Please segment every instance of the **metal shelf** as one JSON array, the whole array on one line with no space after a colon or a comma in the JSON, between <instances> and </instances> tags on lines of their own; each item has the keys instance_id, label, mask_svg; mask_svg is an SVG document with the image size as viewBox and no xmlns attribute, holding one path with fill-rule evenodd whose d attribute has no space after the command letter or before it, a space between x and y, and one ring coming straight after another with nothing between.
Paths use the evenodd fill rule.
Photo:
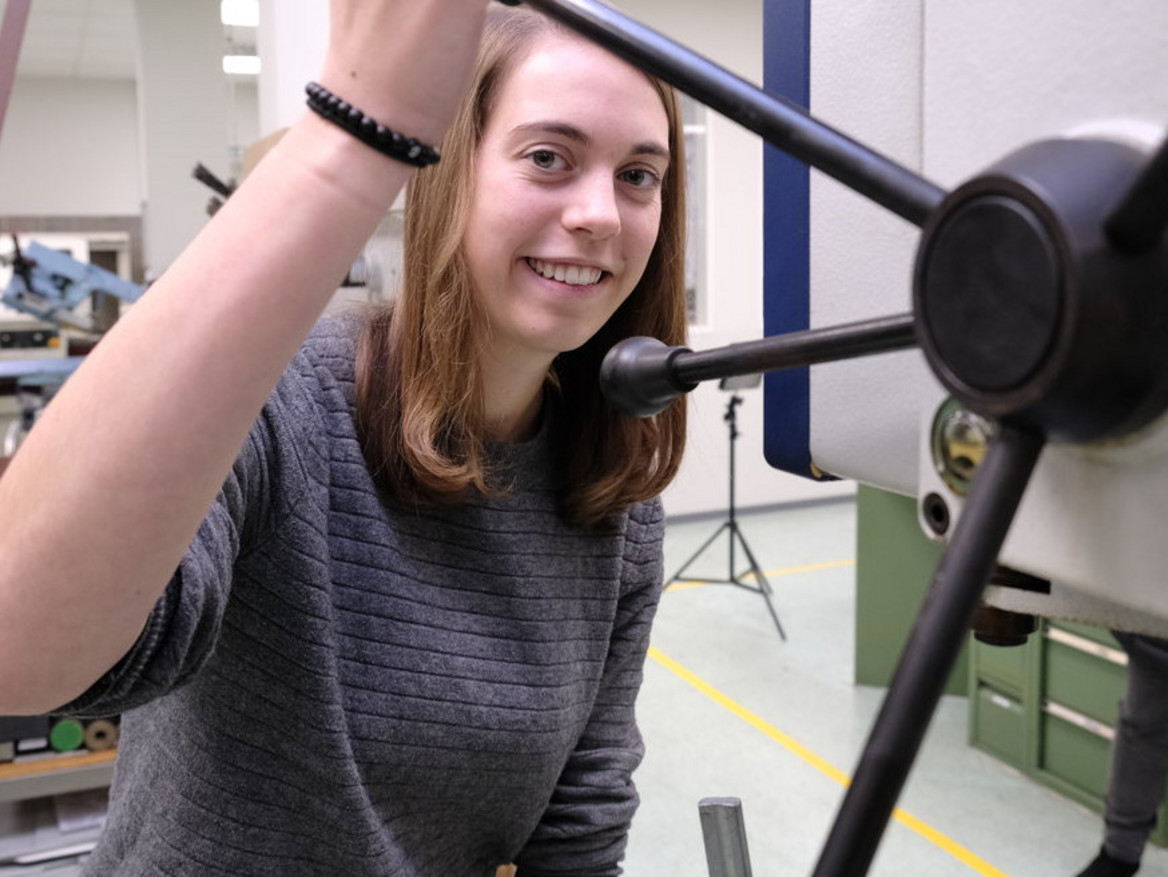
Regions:
<instances>
[{"instance_id":1,"label":"metal shelf","mask_svg":"<svg viewBox=\"0 0 1168 877\"><path fill-rule=\"evenodd\" d=\"M105 787L109 785L112 779L116 749L104 752L57 756L30 761L16 762L0 765L0 803L29 799Z\"/></svg>"}]
</instances>

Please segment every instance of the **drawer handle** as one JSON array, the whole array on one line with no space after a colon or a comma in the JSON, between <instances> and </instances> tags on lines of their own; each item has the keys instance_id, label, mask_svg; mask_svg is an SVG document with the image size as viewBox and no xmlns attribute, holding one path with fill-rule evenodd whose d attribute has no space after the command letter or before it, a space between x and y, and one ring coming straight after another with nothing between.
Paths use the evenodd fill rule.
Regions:
<instances>
[{"instance_id":1,"label":"drawer handle","mask_svg":"<svg viewBox=\"0 0 1168 877\"><path fill-rule=\"evenodd\" d=\"M1123 651L1075 634L1060 628L1049 627L1046 634L1049 639L1075 649L1095 656L1121 666L1127 666L1128 662L1127 654Z\"/></svg>"},{"instance_id":2,"label":"drawer handle","mask_svg":"<svg viewBox=\"0 0 1168 877\"><path fill-rule=\"evenodd\" d=\"M1047 701L1043 705L1043 711L1047 714L1058 718L1106 740L1110 741L1114 740L1115 731L1111 726L1082 714L1058 703Z\"/></svg>"},{"instance_id":3,"label":"drawer handle","mask_svg":"<svg viewBox=\"0 0 1168 877\"><path fill-rule=\"evenodd\" d=\"M997 693L991 693L988 697L989 701L994 705L1005 710L1017 710L1018 706L1016 702L1005 696Z\"/></svg>"}]
</instances>

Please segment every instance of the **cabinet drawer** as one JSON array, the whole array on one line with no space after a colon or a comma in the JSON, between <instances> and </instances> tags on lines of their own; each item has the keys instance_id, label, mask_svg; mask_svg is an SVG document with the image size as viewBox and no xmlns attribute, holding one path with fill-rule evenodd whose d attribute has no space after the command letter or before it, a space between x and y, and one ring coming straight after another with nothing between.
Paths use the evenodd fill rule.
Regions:
<instances>
[{"instance_id":1,"label":"cabinet drawer","mask_svg":"<svg viewBox=\"0 0 1168 877\"><path fill-rule=\"evenodd\" d=\"M979 685L973 703L974 712L971 724L971 733L973 745L1019 768L1024 768L1025 739L1024 710L1018 699L986 685Z\"/></svg>"},{"instance_id":2,"label":"cabinet drawer","mask_svg":"<svg viewBox=\"0 0 1168 877\"><path fill-rule=\"evenodd\" d=\"M1121 650L1119 643L1109 631L1103 628L1062 619L1053 619L1048 622L1050 630L1062 630L1080 637L1111 648L1117 650Z\"/></svg>"},{"instance_id":3,"label":"cabinet drawer","mask_svg":"<svg viewBox=\"0 0 1168 877\"><path fill-rule=\"evenodd\" d=\"M1113 727L1118 720L1118 703L1124 692L1126 684L1126 656L1122 651L1053 627L1043 640L1045 671L1043 692L1045 700L1057 703Z\"/></svg>"},{"instance_id":4,"label":"cabinet drawer","mask_svg":"<svg viewBox=\"0 0 1168 877\"><path fill-rule=\"evenodd\" d=\"M975 678L989 682L997 689L1019 697L1022 693L1025 676L1026 657L1027 651L1025 647L1011 647L993 646L971 639Z\"/></svg>"},{"instance_id":5,"label":"cabinet drawer","mask_svg":"<svg viewBox=\"0 0 1168 877\"><path fill-rule=\"evenodd\" d=\"M1113 730L1105 724L1055 703L1046 703L1040 718L1040 745L1038 768L1092 797L1101 801L1106 793L1109 755Z\"/></svg>"}]
</instances>

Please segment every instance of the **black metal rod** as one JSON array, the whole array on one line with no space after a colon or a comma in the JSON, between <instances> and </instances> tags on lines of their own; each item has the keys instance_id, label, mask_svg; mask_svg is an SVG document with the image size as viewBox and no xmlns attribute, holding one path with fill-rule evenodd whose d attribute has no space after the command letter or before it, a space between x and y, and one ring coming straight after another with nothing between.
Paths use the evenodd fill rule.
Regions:
<instances>
[{"instance_id":1,"label":"black metal rod","mask_svg":"<svg viewBox=\"0 0 1168 877\"><path fill-rule=\"evenodd\" d=\"M912 171L811 117L804 108L779 96L770 94L657 32L595 0L526 0L527 3L655 76L670 83L706 105L758 135L787 154L819 170L919 227L945 196L945 191Z\"/></svg>"},{"instance_id":2,"label":"black metal rod","mask_svg":"<svg viewBox=\"0 0 1168 877\"><path fill-rule=\"evenodd\" d=\"M197 162L191 175L197 180L203 183L217 193L225 198L231 197L235 190L235 186L224 182L217 177L214 173L200 162Z\"/></svg>"},{"instance_id":3,"label":"black metal rod","mask_svg":"<svg viewBox=\"0 0 1168 877\"><path fill-rule=\"evenodd\" d=\"M966 503L899 662L890 687L814 872L814 877L856 877L866 874L950 673L965 640L974 613L1045 441L1039 434L1004 425L992 442L971 486Z\"/></svg>"},{"instance_id":4,"label":"black metal rod","mask_svg":"<svg viewBox=\"0 0 1168 877\"><path fill-rule=\"evenodd\" d=\"M1164 141L1106 221L1104 226L1108 239L1121 250L1135 254L1146 252L1154 248L1168 227L1168 140Z\"/></svg>"},{"instance_id":5,"label":"black metal rod","mask_svg":"<svg viewBox=\"0 0 1168 877\"><path fill-rule=\"evenodd\" d=\"M847 359L916 346L917 342L913 314L903 314L821 328L789 333L704 351L679 353L670 363L676 381L682 384L694 384L704 381L804 366Z\"/></svg>"},{"instance_id":6,"label":"black metal rod","mask_svg":"<svg viewBox=\"0 0 1168 877\"><path fill-rule=\"evenodd\" d=\"M626 339L612 347L601 364L600 382L603 393L616 408L635 417L648 417L660 412L678 396L693 390L699 381L738 376L840 360L910 347L917 343L912 314L906 314L824 328L791 333L699 352L683 347L668 347L657 339L641 336Z\"/></svg>"}]
</instances>

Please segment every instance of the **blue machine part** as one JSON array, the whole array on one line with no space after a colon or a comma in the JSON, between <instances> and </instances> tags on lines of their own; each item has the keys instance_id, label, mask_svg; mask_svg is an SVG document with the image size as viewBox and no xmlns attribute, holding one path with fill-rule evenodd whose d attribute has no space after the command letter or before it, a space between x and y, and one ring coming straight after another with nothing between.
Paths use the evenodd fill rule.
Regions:
<instances>
[{"instance_id":1,"label":"blue machine part","mask_svg":"<svg viewBox=\"0 0 1168 877\"><path fill-rule=\"evenodd\" d=\"M810 168L768 144L764 146L764 333L769 336L810 329ZM816 480L829 479L813 466L810 447L810 376L807 368L767 373L764 385L764 455L771 467ZM764 0L764 88L806 108L810 101L810 0Z\"/></svg>"},{"instance_id":2,"label":"blue machine part","mask_svg":"<svg viewBox=\"0 0 1168 877\"><path fill-rule=\"evenodd\" d=\"M85 358L78 356L57 358L28 360L0 361L0 382L5 379L18 381L27 379L50 378L59 376L63 378L73 372Z\"/></svg>"},{"instance_id":3,"label":"blue machine part","mask_svg":"<svg viewBox=\"0 0 1168 877\"><path fill-rule=\"evenodd\" d=\"M145 288L98 267L78 261L65 254L32 241L14 259L12 277L0 300L6 306L56 324L94 332L92 320L74 309L95 294L112 296L131 303L140 297Z\"/></svg>"}]
</instances>

